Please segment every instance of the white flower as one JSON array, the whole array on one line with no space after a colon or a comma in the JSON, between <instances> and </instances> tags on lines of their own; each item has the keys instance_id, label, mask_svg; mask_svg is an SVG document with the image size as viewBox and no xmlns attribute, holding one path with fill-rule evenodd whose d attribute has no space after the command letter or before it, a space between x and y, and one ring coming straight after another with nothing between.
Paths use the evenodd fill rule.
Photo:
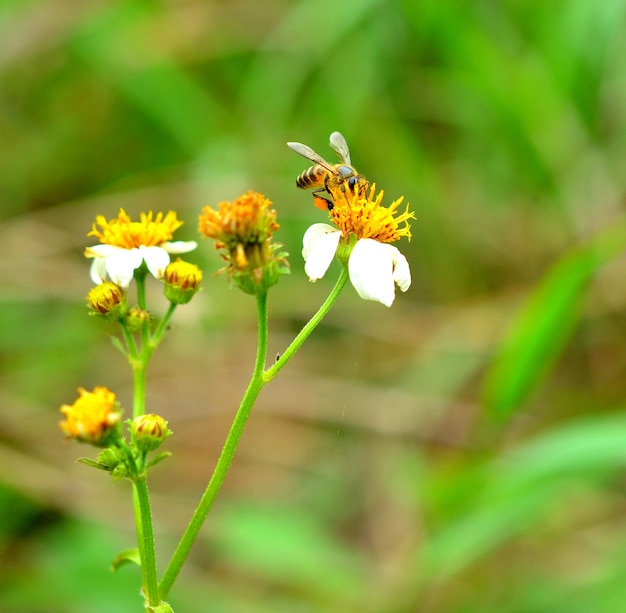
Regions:
<instances>
[{"instance_id":1,"label":"white flower","mask_svg":"<svg viewBox=\"0 0 626 613\"><path fill-rule=\"evenodd\" d=\"M360 238L349 256L348 269L351 282L361 298L380 302L388 307L392 305L395 297L395 284L405 293L411 285L410 269L405 256L394 246L369 238ZM303 239L303 256L305 260L305 271L312 282L323 277L330 265L337 250L342 234L340 230L327 224L317 223L308 228Z\"/></svg>"},{"instance_id":2,"label":"white flower","mask_svg":"<svg viewBox=\"0 0 626 613\"><path fill-rule=\"evenodd\" d=\"M147 214L141 213L139 221L132 221L122 208L118 217L108 221L102 216L98 216L89 235L97 237L102 242L85 250L85 256L94 259L90 271L91 278L97 285L109 280L123 288L127 288L133 278L135 270L145 262L150 273L157 278L161 278L170 262L170 254L185 253L194 249L198 244L194 241L170 241L174 231L182 225L172 210L166 214L158 213L155 217L151 211Z\"/></svg>"},{"instance_id":3,"label":"white flower","mask_svg":"<svg viewBox=\"0 0 626 613\"><path fill-rule=\"evenodd\" d=\"M85 256L94 258L90 270L90 277L94 283L100 284L106 281L111 281L120 287L127 288L134 277L134 272L144 261L149 271L155 278L160 279L170 262L170 254L176 254L185 253L194 249L198 244L194 241L176 241L163 243L159 246L141 246L128 249L108 244L100 244L86 248Z\"/></svg>"}]
</instances>

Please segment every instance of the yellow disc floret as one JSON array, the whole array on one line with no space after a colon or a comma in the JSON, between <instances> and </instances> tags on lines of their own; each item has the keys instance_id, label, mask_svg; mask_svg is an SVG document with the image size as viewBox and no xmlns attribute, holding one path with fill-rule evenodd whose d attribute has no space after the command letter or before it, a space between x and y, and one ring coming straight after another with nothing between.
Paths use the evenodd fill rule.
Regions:
<instances>
[{"instance_id":1,"label":"yellow disc floret","mask_svg":"<svg viewBox=\"0 0 626 613\"><path fill-rule=\"evenodd\" d=\"M216 208L209 206L204 207L199 218L199 232L206 237L215 240L215 247L229 265L220 272L226 272L245 293L255 294L264 292L278 281L279 275L287 272L285 254L276 252L282 246L272 241L273 235L279 228L276 211L271 208L272 202L260 193L250 190L231 202L220 202Z\"/></svg>"},{"instance_id":2,"label":"yellow disc floret","mask_svg":"<svg viewBox=\"0 0 626 613\"><path fill-rule=\"evenodd\" d=\"M392 243L403 237L411 238L409 219L415 219L414 213L410 211L408 203L404 212L398 213L398 209L405 198L401 197L394 201L387 207L382 205L384 190L379 191L376 195L376 185L372 184L368 194L358 192L346 194L342 189L334 190L333 196L334 206L329 214L332 221L341 232L344 237L355 235L357 239L368 238L384 243Z\"/></svg>"},{"instance_id":3,"label":"yellow disc floret","mask_svg":"<svg viewBox=\"0 0 626 613\"><path fill-rule=\"evenodd\" d=\"M270 238L279 227L276 221L276 212L271 208L272 202L260 193L250 190L232 202L221 202L216 209L209 206L205 206L199 218L199 232L205 236L216 240L231 248L238 244L259 244Z\"/></svg>"},{"instance_id":4,"label":"yellow disc floret","mask_svg":"<svg viewBox=\"0 0 626 613\"><path fill-rule=\"evenodd\" d=\"M97 216L96 221L88 235L97 237L101 244L107 244L127 249L131 249L143 246L159 246L171 239L175 231L184 223L178 220L175 212L171 211L164 215L161 211L154 216L152 211L140 214L140 221L132 221L128 214L121 208L118 217L107 221L105 217L101 215Z\"/></svg>"}]
</instances>

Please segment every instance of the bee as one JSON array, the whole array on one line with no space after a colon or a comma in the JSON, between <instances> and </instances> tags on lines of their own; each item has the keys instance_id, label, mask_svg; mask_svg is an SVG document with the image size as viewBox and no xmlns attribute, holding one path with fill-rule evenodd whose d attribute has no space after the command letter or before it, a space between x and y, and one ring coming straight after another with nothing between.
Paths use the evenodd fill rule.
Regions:
<instances>
[{"instance_id":1,"label":"bee","mask_svg":"<svg viewBox=\"0 0 626 613\"><path fill-rule=\"evenodd\" d=\"M302 189L312 189L314 205L323 210L331 210L334 206L333 199L333 192L338 189L347 190L353 194L356 190L366 190L369 185L367 179L354 168L351 163L349 148L343 135L335 130L330 136L330 146L338 155L341 161L337 164L331 164L325 160L311 148L299 142L287 142L290 148L314 164L298 176L296 180L296 186Z\"/></svg>"}]
</instances>

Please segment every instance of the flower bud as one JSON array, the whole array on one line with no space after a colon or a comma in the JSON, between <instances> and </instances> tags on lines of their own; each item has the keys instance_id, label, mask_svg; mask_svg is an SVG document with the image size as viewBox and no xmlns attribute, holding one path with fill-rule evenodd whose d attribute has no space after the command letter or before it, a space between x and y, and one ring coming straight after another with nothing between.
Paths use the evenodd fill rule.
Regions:
<instances>
[{"instance_id":1,"label":"flower bud","mask_svg":"<svg viewBox=\"0 0 626 613\"><path fill-rule=\"evenodd\" d=\"M78 441L91 444L98 447L107 447L120 437L120 421L122 413L116 401L115 394L105 387L95 387L92 393L82 388L78 388L79 398L71 405L64 405L59 409L65 416L65 421L60 422L60 427L69 438L73 438Z\"/></svg>"},{"instance_id":2,"label":"flower bud","mask_svg":"<svg viewBox=\"0 0 626 613\"><path fill-rule=\"evenodd\" d=\"M195 265L184 261L179 258L174 262L170 263L167 267L164 274L164 294L169 301L174 304L187 304L199 290L202 279L202 271Z\"/></svg>"},{"instance_id":3,"label":"flower bud","mask_svg":"<svg viewBox=\"0 0 626 613\"><path fill-rule=\"evenodd\" d=\"M103 316L112 321L118 321L124 317L128 310L128 307L125 298L125 293L123 289L114 283L107 281L93 287L89 292L86 298L87 305L93 314Z\"/></svg>"},{"instance_id":4,"label":"flower bud","mask_svg":"<svg viewBox=\"0 0 626 613\"><path fill-rule=\"evenodd\" d=\"M128 312L126 319L127 326L130 331L134 332L140 329L150 321L151 317L149 312L139 307L132 307Z\"/></svg>"},{"instance_id":5,"label":"flower bud","mask_svg":"<svg viewBox=\"0 0 626 613\"><path fill-rule=\"evenodd\" d=\"M131 425L131 431L134 443L137 449L144 452L156 450L167 437L173 433L168 428L168 422L158 415L154 414L145 414L139 416L132 420Z\"/></svg>"}]
</instances>

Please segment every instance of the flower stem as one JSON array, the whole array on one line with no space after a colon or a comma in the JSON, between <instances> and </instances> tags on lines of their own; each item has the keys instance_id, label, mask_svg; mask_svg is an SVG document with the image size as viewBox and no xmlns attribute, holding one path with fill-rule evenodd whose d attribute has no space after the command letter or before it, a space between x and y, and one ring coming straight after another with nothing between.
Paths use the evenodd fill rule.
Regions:
<instances>
[{"instance_id":1,"label":"flower stem","mask_svg":"<svg viewBox=\"0 0 626 613\"><path fill-rule=\"evenodd\" d=\"M164 573L159 585L159 594L162 599L166 599L220 490L253 406L263 386L270 382L296 352L327 313L339 295L349 277L347 268L343 267L341 274L327 299L300 332L284 353L270 369L264 371L267 349L268 329L267 306L267 293L257 296L258 337L257 353L253 375L236 414L210 481Z\"/></svg>"},{"instance_id":2,"label":"flower stem","mask_svg":"<svg viewBox=\"0 0 626 613\"><path fill-rule=\"evenodd\" d=\"M147 605L151 607L156 606L160 603L156 559L156 552L150 502L145 467L145 458L143 458L140 467L135 466L135 477L133 481L133 499L137 539L141 562L142 582ZM145 414L146 407L147 371L154 347L150 345L149 322L145 322L141 328L141 344L139 350L133 336L126 330L127 334L130 338L125 338L131 354L131 363L133 374L133 418ZM145 271L141 269L135 274L138 304L141 309L146 310Z\"/></svg>"},{"instance_id":3,"label":"flower stem","mask_svg":"<svg viewBox=\"0 0 626 613\"><path fill-rule=\"evenodd\" d=\"M146 395L147 369L149 358L149 356L142 356L133 366L134 389L133 408L133 417L137 417L144 414L146 409Z\"/></svg>"},{"instance_id":4,"label":"flower stem","mask_svg":"<svg viewBox=\"0 0 626 613\"><path fill-rule=\"evenodd\" d=\"M302 329L280 357L276 361L270 368L266 370L263 376L265 384L271 381L293 356L328 312L344 287L349 277L347 266L343 265L340 275L335 285L327 298L310 320Z\"/></svg>"},{"instance_id":5,"label":"flower stem","mask_svg":"<svg viewBox=\"0 0 626 613\"><path fill-rule=\"evenodd\" d=\"M144 475L133 480L136 517L136 528L141 561L142 581L147 602L152 607L160 603L158 588L155 544L149 496L146 477Z\"/></svg>"},{"instance_id":6,"label":"flower stem","mask_svg":"<svg viewBox=\"0 0 626 613\"><path fill-rule=\"evenodd\" d=\"M185 561L214 502L225 479L229 467L231 463L248 418L256 400L264 384L263 373L267 349L268 326L267 321L267 292L257 296L258 338L257 353L253 375L244 395L209 483L172 557L159 585L160 597L165 600Z\"/></svg>"},{"instance_id":7,"label":"flower stem","mask_svg":"<svg viewBox=\"0 0 626 613\"><path fill-rule=\"evenodd\" d=\"M176 309L177 305L171 302L166 313L160 321L154 332L152 336L152 343L153 350L159 344L162 339L168 323Z\"/></svg>"},{"instance_id":8,"label":"flower stem","mask_svg":"<svg viewBox=\"0 0 626 613\"><path fill-rule=\"evenodd\" d=\"M130 331L127 326L126 321L121 321L119 325L120 325L122 332L123 339L126 345L127 351L125 354L129 360L131 364L138 359L139 351L135 339Z\"/></svg>"}]
</instances>

